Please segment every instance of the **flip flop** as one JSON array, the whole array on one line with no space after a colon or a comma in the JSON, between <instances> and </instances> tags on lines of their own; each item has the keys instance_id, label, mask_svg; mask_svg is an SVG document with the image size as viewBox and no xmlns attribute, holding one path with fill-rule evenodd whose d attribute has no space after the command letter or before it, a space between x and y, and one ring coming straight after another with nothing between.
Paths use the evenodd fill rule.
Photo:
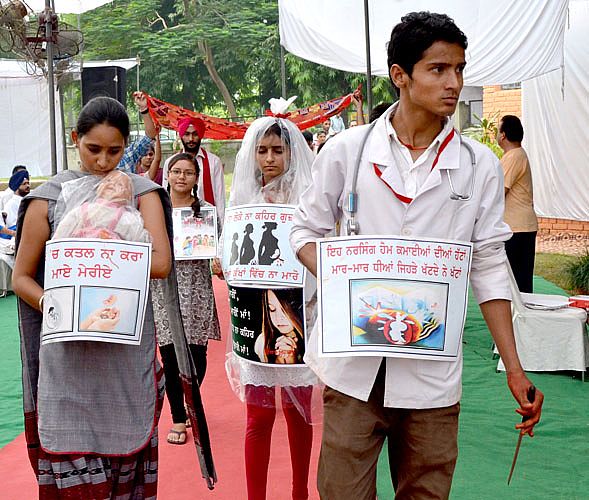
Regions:
<instances>
[{"instance_id":1,"label":"flip flop","mask_svg":"<svg viewBox=\"0 0 589 500\"><path fill-rule=\"evenodd\" d=\"M169 429L168 435L167 442L174 445L182 445L186 444L187 440L187 432L185 431L178 431L173 429ZM170 434L174 434L176 435L178 439L177 441L171 440L169 436ZM185 440L181 441L180 440L183 435Z\"/></svg>"}]
</instances>

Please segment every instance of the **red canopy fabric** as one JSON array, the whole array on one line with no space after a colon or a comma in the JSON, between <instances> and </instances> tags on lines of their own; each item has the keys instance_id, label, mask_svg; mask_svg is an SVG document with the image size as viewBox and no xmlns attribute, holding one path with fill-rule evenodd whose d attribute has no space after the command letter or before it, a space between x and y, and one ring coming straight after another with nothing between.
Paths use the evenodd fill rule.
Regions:
<instances>
[{"instance_id":1,"label":"red canopy fabric","mask_svg":"<svg viewBox=\"0 0 589 500\"><path fill-rule=\"evenodd\" d=\"M187 117L196 117L202 119L206 125L205 138L219 140L242 139L250 123L241 123L197 113L169 103L148 95L147 99L150 114L156 123L165 128L177 130L179 121ZM339 113L350 105L352 98L352 93L304 108L298 109L288 114L287 118L295 123L301 131L321 123L326 119Z\"/></svg>"}]
</instances>

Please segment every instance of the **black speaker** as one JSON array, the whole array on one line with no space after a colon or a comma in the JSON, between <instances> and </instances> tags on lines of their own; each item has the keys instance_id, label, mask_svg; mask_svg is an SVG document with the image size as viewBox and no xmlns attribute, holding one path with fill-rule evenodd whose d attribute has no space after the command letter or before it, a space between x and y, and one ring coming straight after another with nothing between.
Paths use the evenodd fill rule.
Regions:
<instances>
[{"instance_id":1,"label":"black speaker","mask_svg":"<svg viewBox=\"0 0 589 500\"><path fill-rule=\"evenodd\" d=\"M108 66L104 67L93 67L83 68L81 77L82 85L82 101L84 106L92 97L105 96L114 98L126 107L126 70L118 66Z\"/></svg>"}]
</instances>

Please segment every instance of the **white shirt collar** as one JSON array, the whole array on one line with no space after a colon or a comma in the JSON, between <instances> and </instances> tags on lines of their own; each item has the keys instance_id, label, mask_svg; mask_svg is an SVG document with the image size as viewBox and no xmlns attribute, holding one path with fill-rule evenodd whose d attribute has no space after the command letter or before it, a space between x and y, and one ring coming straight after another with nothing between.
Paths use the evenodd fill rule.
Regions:
<instances>
[{"instance_id":1,"label":"white shirt collar","mask_svg":"<svg viewBox=\"0 0 589 500\"><path fill-rule=\"evenodd\" d=\"M400 141L396 132L391 122L391 116L393 116L398 106L399 102L397 102L386 112L385 123L385 127L388 137L399 147L405 147ZM453 122L448 118L444 118L444 125L442 130L434 139L427 149L426 149L424 154L428 153L432 149L437 149L451 131L453 128Z\"/></svg>"}]
</instances>

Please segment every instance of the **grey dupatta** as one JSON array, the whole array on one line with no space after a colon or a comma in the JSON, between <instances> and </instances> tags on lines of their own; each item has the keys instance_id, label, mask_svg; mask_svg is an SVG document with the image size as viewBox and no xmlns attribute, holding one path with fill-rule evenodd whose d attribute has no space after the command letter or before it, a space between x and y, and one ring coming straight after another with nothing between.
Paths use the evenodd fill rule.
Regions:
<instances>
[{"instance_id":1,"label":"grey dupatta","mask_svg":"<svg viewBox=\"0 0 589 500\"><path fill-rule=\"evenodd\" d=\"M40 444L46 451L54 453L89 453L103 455L130 455L147 445L156 425L157 397L155 338L152 305L148 300L141 346L129 346L91 342L66 342L40 346L41 314L19 298L18 304L23 368L23 392L26 436L30 451ZM166 306L169 314L178 361L189 403L189 415L193 420L195 441L203 475L211 489L216 479L205 418L194 368L184 334L179 305L174 268L164 283L168 299ZM55 205L63 183L89 174L77 171L66 171L55 176L24 199L20 206L17 240L17 249L20 242L20 229L30 202L35 198L48 201L48 216L52 235L56 225L54 218ZM172 246L171 204L167 195L160 186L141 176L131 175L136 198L156 190L160 196L164 209L169 238ZM43 254L36 276L37 282L43 287L44 259ZM38 434L35 424L38 417Z\"/></svg>"}]
</instances>

